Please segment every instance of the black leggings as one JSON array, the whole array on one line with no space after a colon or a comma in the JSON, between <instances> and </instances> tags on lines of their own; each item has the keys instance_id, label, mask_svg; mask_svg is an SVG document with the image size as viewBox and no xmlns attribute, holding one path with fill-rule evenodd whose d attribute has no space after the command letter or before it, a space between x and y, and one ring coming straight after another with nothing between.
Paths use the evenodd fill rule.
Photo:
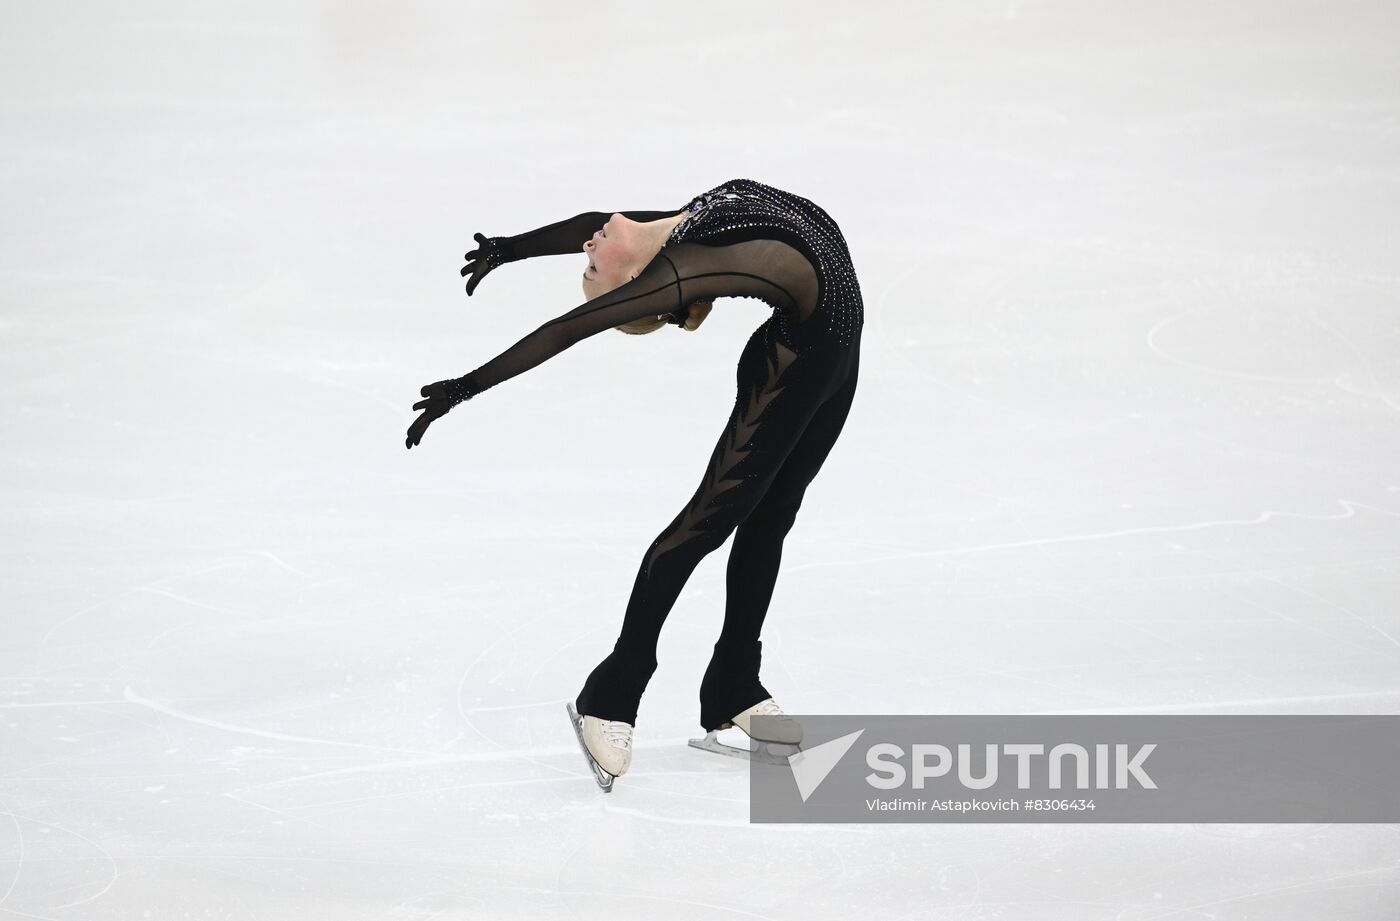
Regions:
<instances>
[{"instance_id":1,"label":"black leggings","mask_svg":"<svg viewBox=\"0 0 1400 921\"><path fill-rule=\"evenodd\" d=\"M652 543L639 568L619 636L612 652L592 671L575 703L579 713L634 724L641 696L657 666L656 651L662 624L698 562L735 533L728 564L724 624L700 688L700 723L707 732L770 696L759 680L761 649L760 632L776 583L784 538L792 527L806 489L822 465L842 429L857 387L860 331L845 345L814 316L792 329L777 312L751 335L738 363L736 402L701 482L689 503Z\"/></svg>"}]
</instances>

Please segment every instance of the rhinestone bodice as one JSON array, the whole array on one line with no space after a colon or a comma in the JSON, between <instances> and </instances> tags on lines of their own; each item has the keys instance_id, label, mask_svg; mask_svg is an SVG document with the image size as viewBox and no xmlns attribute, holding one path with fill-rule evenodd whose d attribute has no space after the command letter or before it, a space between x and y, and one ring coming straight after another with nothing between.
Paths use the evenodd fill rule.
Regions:
<instances>
[{"instance_id":1,"label":"rhinestone bodice","mask_svg":"<svg viewBox=\"0 0 1400 921\"><path fill-rule=\"evenodd\" d=\"M826 211L805 198L751 179L735 178L697 195L684 208L688 215L671 231L666 245L684 242L721 244L746 239L769 237L781 240L801 250L816 269L821 289L816 319L847 344L863 324L863 300L846 242L838 226Z\"/></svg>"}]
</instances>

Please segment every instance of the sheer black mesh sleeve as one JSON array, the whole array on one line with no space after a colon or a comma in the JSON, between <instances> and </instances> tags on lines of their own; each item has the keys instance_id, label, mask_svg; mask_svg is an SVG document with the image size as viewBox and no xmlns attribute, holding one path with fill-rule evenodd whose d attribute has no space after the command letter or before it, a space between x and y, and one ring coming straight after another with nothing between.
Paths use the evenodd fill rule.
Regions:
<instances>
[{"instance_id":1,"label":"sheer black mesh sleeve","mask_svg":"<svg viewBox=\"0 0 1400 921\"><path fill-rule=\"evenodd\" d=\"M581 252L584 243L616 213L620 213L634 221L649 222L676 215L682 210L678 208L665 211L644 210L616 212L588 212L513 236L500 239L504 261L511 262L533 257Z\"/></svg>"},{"instance_id":2,"label":"sheer black mesh sleeve","mask_svg":"<svg viewBox=\"0 0 1400 921\"><path fill-rule=\"evenodd\" d=\"M688 242L666 246L634 279L546 323L491 360L459 379L463 398L468 398L534 367L589 336L649 316L662 316L696 302L726 297L757 298L802 320L813 313L820 292L816 269L806 256L789 244L774 239L757 239L719 246Z\"/></svg>"}]
</instances>

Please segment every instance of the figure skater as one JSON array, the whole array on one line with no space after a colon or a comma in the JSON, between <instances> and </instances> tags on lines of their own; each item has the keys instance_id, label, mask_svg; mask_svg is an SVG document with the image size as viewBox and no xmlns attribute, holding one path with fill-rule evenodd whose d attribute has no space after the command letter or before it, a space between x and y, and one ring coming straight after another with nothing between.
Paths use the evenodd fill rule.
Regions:
<instances>
[{"instance_id":1,"label":"figure skater","mask_svg":"<svg viewBox=\"0 0 1400 921\"><path fill-rule=\"evenodd\" d=\"M671 323L696 330L718 297L756 298L774 311L751 335L739 358L735 404L693 496L644 553L613 651L595 667L567 711L596 780L605 791L629 768L638 703L657 665L656 650L662 625L687 580L701 559L735 534L727 565L725 616L700 691L700 721L708 736L695 746L750 757L750 751L717 743L715 732L737 725L756 744L751 756L771 760L765 743L794 746L801 742L801 727L777 705L760 680L761 628L774 590L784 538L792 527L804 494L842 430L857 384L864 301L842 232L826 211L804 197L742 177L725 182L672 211L589 212L513 237L473 236L479 247L464 255L469 297L485 275L501 264L541 255L585 252L588 261L581 277L585 303L545 323L490 361L461 377L425 385L412 409L423 411L407 432L406 447L418 446L428 426L455 406L608 328L644 335Z\"/></svg>"}]
</instances>

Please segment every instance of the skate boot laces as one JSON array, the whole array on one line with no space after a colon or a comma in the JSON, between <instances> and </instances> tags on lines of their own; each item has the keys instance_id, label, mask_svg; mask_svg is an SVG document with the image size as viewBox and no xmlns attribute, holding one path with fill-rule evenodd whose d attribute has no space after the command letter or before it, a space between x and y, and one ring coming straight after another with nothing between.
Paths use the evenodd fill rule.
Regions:
<instances>
[{"instance_id":1,"label":"skate boot laces","mask_svg":"<svg viewBox=\"0 0 1400 921\"><path fill-rule=\"evenodd\" d=\"M630 751L632 735L632 726L626 722L618 721L602 720L601 730L604 738L611 746L626 751Z\"/></svg>"},{"instance_id":2,"label":"skate boot laces","mask_svg":"<svg viewBox=\"0 0 1400 921\"><path fill-rule=\"evenodd\" d=\"M744 728L751 738L756 738L766 742L779 743L785 745L798 745L803 737L802 727L794 717L784 712L774 699L769 698L754 706L749 717L767 716L773 718L774 724L759 731L760 735L753 735L755 728L752 722Z\"/></svg>"},{"instance_id":3,"label":"skate boot laces","mask_svg":"<svg viewBox=\"0 0 1400 921\"><path fill-rule=\"evenodd\" d=\"M787 717L787 715L773 699L769 698L759 704L753 715L770 715Z\"/></svg>"}]
</instances>

